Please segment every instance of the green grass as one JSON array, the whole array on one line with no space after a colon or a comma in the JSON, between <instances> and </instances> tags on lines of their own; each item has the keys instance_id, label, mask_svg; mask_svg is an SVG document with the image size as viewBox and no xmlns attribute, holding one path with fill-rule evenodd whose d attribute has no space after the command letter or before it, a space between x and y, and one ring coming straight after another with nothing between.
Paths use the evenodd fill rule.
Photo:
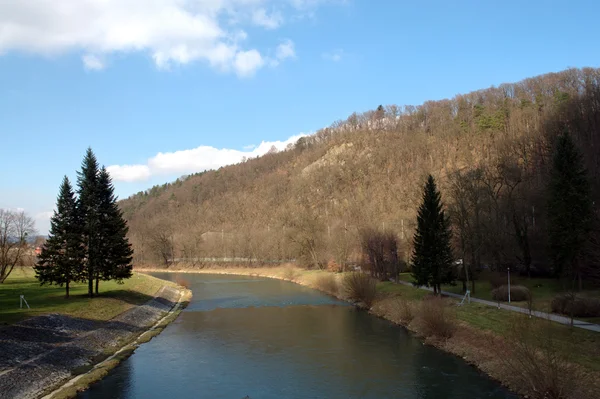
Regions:
<instances>
[{"instance_id":1,"label":"green grass","mask_svg":"<svg viewBox=\"0 0 600 399\"><path fill-rule=\"evenodd\" d=\"M538 311L551 312L551 302L554 297L564 291L562 284L559 280L548 278L530 278L519 276L513 276L510 284L526 286L533 295L533 308ZM492 297L492 288L489 279L489 273L481 273L475 283L475 293L471 293L472 297L491 301L495 301ZM457 282L455 286L447 285L443 285L441 290L462 295L462 282ZM587 296L600 297L600 290L585 290L580 294ZM410 273L403 273L399 276L402 281L410 282L414 281ZM527 308L528 306L527 301L521 301L517 302L513 301L511 305ZM596 322L600 321L600 317L595 318L580 318L590 322Z\"/></svg>"},{"instance_id":2,"label":"green grass","mask_svg":"<svg viewBox=\"0 0 600 399\"><path fill-rule=\"evenodd\" d=\"M557 323L551 323L554 338L558 340L561 350L579 364L591 370L600 371L600 333L577 328L573 328ZM479 330L490 331L500 336L506 337L510 335L511 327L516 321L529 318L529 316L481 304L472 303L457 308L457 318L462 322ZM548 279L525 278L517 277L518 284L527 286L533 292L534 298L537 298L537 308L541 310L548 310L552 298L562 290L559 281ZM383 282L378 285L379 291L383 294L399 295L410 300L417 300L428 294L427 291L403 285L399 285L389 282ZM491 287L489 281L485 280L476 281L476 297L491 300ZM442 286L443 290L460 294L462 285L455 286ZM401 281L413 282L410 273L403 273L400 277ZM515 302L514 305L527 307L526 303ZM587 292L588 295L598 295L598 292Z\"/></svg>"},{"instance_id":3,"label":"green grass","mask_svg":"<svg viewBox=\"0 0 600 399\"><path fill-rule=\"evenodd\" d=\"M40 286L31 267L15 269L4 283L0 284L0 324L11 324L29 317L50 313L58 313L83 318L98 320L108 320L125 311L135 305L143 303L151 299L161 286L169 283L144 274L134 273L133 277L120 284L113 281L105 282L100 282L99 296L92 299L87 297L87 284L78 283L71 285L70 298L66 299L64 287L44 285ZM19 295L23 295L32 309L19 309Z\"/></svg>"}]
</instances>

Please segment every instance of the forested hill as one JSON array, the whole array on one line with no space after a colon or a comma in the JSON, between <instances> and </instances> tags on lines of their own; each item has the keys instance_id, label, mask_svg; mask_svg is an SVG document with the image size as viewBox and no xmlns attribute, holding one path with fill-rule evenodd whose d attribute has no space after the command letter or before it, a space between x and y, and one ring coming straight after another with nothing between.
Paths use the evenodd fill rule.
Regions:
<instances>
[{"instance_id":1,"label":"forested hill","mask_svg":"<svg viewBox=\"0 0 600 399\"><path fill-rule=\"evenodd\" d=\"M379 106L375 110L353 115L300 140L290 149L219 169L198 174L140 193L120 202L130 226L130 240L134 246L136 263L163 263L173 258L240 257L262 260L297 259L313 266L323 265L333 260L342 264L358 252L360 230L366 228L386 229L396 233L407 254L415 223L416 211L427 174L431 173L438 181L448 213L452 217L456 256L493 266L513 264L540 269L547 265L545 230L546 215L545 202L552 142L558 133L568 131L583 152L590 175L597 205L600 189L600 69L585 68L548 74L439 101L430 101L418 106Z\"/></svg>"}]
</instances>

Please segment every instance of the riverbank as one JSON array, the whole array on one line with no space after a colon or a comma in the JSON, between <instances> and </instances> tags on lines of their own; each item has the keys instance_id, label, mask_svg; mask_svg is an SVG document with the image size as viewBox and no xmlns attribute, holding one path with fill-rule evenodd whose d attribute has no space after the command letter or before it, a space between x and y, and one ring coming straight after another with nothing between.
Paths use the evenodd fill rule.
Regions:
<instances>
[{"instance_id":1,"label":"riverbank","mask_svg":"<svg viewBox=\"0 0 600 399\"><path fill-rule=\"evenodd\" d=\"M515 351L514 338L511 334L512 326L528 321L526 316L475 304L458 307L453 305L451 309L456 318L453 334L448 338L438 338L426 334L419 320L417 313L423 298L427 296L427 292L411 287L386 282L377 284L379 297L369 311L373 314L405 327L428 344L460 357L513 391L525 396L538 397L540 393L533 392L531 387L524 386L521 371L507 365L506 355ZM577 374L568 366L569 374L580 376L581 382L577 387L577 398L598 398L599 387L600 365L598 361L600 354L600 334L584 331L573 331L564 326L551 326L553 342L558 343L558 351L569 355L568 359L573 362ZM266 277L285 280L323 291L347 301L341 287L343 276L322 271L309 271L289 266L257 268L219 268L197 269L188 268L172 269L142 269L146 271L189 273L230 274ZM407 303L414 314L406 320L405 310Z\"/></svg>"},{"instance_id":2,"label":"riverbank","mask_svg":"<svg viewBox=\"0 0 600 399\"><path fill-rule=\"evenodd\" d=\"M36 398L46 395L53 398L74 397L77 392L102 377L121 360L133 352L136 346L155 335L169 322L174 319L189 300L191 292L181 287L146 275L137 276L147 286L157 284L161 288L152 296L139 292L123 296L129 298L137 297L152 298L141 304L126 303L118 306L127 307L127 310L108 320L99 319L99 315L91 313L95 306L89 306L90 312L77 317L67 312L62 314L54 313L33 317L0 329L0 398ZM71 381L75 375L81 375L75 381Z\"/></svg>"}]
</instances>

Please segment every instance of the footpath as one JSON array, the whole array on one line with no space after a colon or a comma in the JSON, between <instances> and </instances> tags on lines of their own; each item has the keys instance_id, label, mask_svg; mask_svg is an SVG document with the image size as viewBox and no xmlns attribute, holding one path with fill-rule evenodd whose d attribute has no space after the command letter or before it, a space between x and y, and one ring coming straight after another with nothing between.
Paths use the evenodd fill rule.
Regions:
<instances>
[{"instance_id":1,"label":"footpath","mask_svg":"<svg viewBox=\"0 0 600 399\"><path fill-rule=\"evenodd\" d=\"M529 314L529 309L502 303L498 304L498 302L490 301L477 298L471 297L470 301L511 311L525 314ZM549 320L566 325L571 325L571 319L567 317L551 313L536 311L531 311L532 316ZM578 320L574 320L573 325L576 327L596 332L600 332L600 325ZM452 293L445 291L441 291L442 295L455 298L462 299L464 295ZM414 287L412 283L402 281L398 283L408 286ZM425 290L432 291L432 288L426 287L417 287Z\"/></svg>"},{"instance_id":2,"label":"footpath","mask_svg":"<svg viewBox=\"0 0 600 399\"><path fill-rule=\"evenodd\" d=\"M92 365L132 341L162 318L178 304L182 296L182 290L175 287L163 286L153 299L142 305L131 308L111 320L103 322L52 314L30 318L20 323L0 329L0 398L21 398L26 399L40 397L52 387L56 387L73 377L73 370Z\"/></svg>"}]
</instances>

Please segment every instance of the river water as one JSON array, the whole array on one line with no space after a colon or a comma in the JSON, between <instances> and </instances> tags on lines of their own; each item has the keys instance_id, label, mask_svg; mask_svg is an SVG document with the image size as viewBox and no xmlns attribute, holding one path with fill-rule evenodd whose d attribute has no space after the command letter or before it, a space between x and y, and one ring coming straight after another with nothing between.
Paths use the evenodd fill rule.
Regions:
<instances>
[{"instance_id":1,"label":"river water","mask_svg":"<svg viewBox=\"0 0 600 399\"><path fill-rule=\"evenodd\" d=\"M221 275L155 273L156 277L170 280L187 279L193 292L192 303L160 335L138 348L132 356L117 367L104 379L79 396L83 398L182 398L241 399L247 396L252 399L317 398L347 399L352 398L514 398L504 388L458 358L423 344L404 329L316 291L288 282L264 278Z\"/></svg>"}]
</instances>

